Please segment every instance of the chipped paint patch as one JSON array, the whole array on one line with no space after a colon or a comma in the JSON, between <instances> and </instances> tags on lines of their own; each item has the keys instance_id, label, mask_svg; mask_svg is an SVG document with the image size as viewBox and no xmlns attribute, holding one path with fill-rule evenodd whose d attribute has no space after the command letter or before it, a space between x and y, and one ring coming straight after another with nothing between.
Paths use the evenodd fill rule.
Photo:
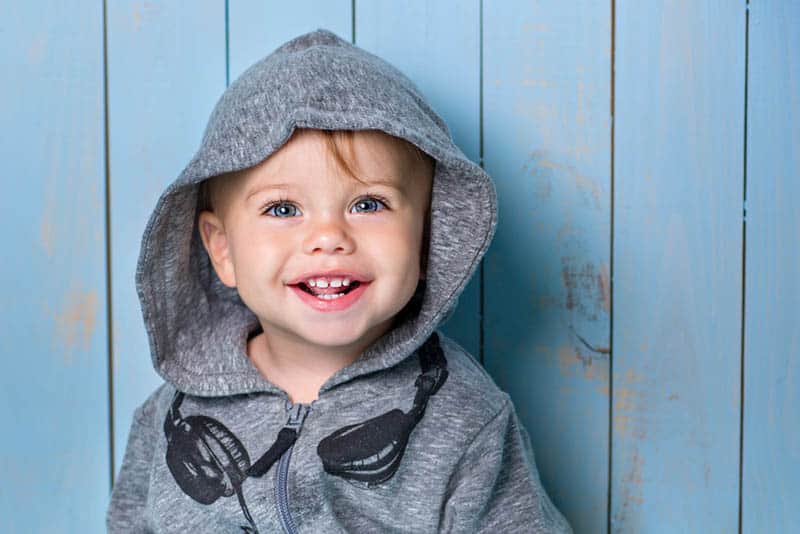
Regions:
<instances>
[{"instance_id":1,"label":"chipped paint patch","mask_svg":"<svg viewBox=\"0 0 800 534\"><path fill-rule=\"evenodd\" d=\"M610 309L611 305L610 300L610 282L609 267L607 263L601 262L599 265L596 275L596 281L599 298L599 302L606 313L610 313Z\"/></svg>"},{"instance_id":2,"label":"chipped paint patch","mask_svg":"<svg viewBox=\"0 0 800 534\"><path fill-rule=\"evenodd\" d=\"M141 27L144 16L148 16L147 12L155 10L157 6L151 2L134 2L133 6L133 10L132 17L134 24L134 29L138 31Z\"/></svg>"},{"instance_id":3,"label":"chipped paint patch","mask_svg":"<svg viewBox=\"0 0 800 534\"><path fill-rule=\"evenodd\" d=\"M630 437L638 439L645 439L647 433L641 416L646 411L643 405L646 398L638 385L642 383L644 378L632 369L628 369L619 381L619 386L615 386L613 394L613 410L612 431L615 436L624 437Z\"/></svg>"},{"instance_id":4,"label":"chipped paint patch","mask_svg":"<svg viewBox=\"0 0 800 534\"><path fill-rule=\"evenodd\" d=\"M561 278L562 284L565 289L565 300L564 305L566 310L577 312L583 319L595 322L605 318L605 314L610 310L610 301L608 289L608 276L607 267L602 263L598 269L592 261L582 260L574 256L561 256Z\"/></svg>"},{"instance_id":5,"label":"chipped paint patch","mask_svg":"<svg viewBox=\"0 0 800 534\"><path fill-rule=\"evenodd\" d=\"M70 288L59 311L55 316L56 342L57 348L63 355L66 363L72 363L72 354L75 350L88 351L90 342L95 329L98 309L98 298L95 290L81 291Z\"/></svg>"},{"instance_id":6,"label":"chipped paint patch","mask_svg":"<svg viewBox=\"0 0 800 534\"><path fill-rule=\"evenodd\" d=\"M642 476L643 460L639 454L638 448L634 448L630 461L624 474L620 485L620 490L621 504L615 508L612 523L612 530L616 531L625 527L628 517L635 515L635 510L639 508L644 502L642 491Z\"/></svg>"},{"instance_id":7,"label":"chipped paint patch","mask_svg":"<svg viewBox=\"0 0 800 534\"><path fill-rule=\"evenodd\" d=\"M552 88L556 86L555 82L549 80L539 79L530 79L526 78L519 81L519 84L526 87L533 87Z\"/></svg>"},{"instance_id":8,"label":"chipped paint patch","mask_svg":"<svg viewBox=\"0 0 800 534\"><path fill-rule=\"evenodd\" d=\"M41 63L44 57L47 46L47 40L48 36L46 32L39 32L32 41L27 51L27 57L29 65L36 65Z\"/></svg>"},{"instance_id":9,"label":"chipped paint patch","mask_svg":"<svg viewBox=\"0 0 800 534\"><path fill-rule=\"evenodd\" d=\"M588 380L599 381L608 393L609 370L608 359L601 355L599 356L585 353L580 347L570 346L563 346L558 349L558 361L560 374L563 376L574 376L579 370L583 377Z\"/></svg>"},{"instance_id":10,"label":"chipped paint patch","mask_svg":"<svg viewBox=\"0 0 800 534\"><path fill-rule=\"evenodd\" d=\"M46 211L41 221L40 228L40 241L45 252L49 258L53 258L53 226L49 216Z\"/></svg>"},{"instance_id":11,"label":"chipped paint patch","mask_svg":"<svg viewBox=\"0 0 800 534\"><path fill-rule=\"evenodd\" d=\"M608 201L608 195L604 193L603 189L597 181L580 172L574 164L557 162L557 156L545 150L537 149L530 152L527 160L522 170L537 180L549 181L558 180L559 190L565 193L574 188L574 192L569 192L569 198L576 199L575 195L580 195L585 200L585 204L598 211L605 212ZM591 146L579 144L571 154L578 159L592 150ZM540 121L543 117L533 117Z\"/></svg>"}]
</instances>

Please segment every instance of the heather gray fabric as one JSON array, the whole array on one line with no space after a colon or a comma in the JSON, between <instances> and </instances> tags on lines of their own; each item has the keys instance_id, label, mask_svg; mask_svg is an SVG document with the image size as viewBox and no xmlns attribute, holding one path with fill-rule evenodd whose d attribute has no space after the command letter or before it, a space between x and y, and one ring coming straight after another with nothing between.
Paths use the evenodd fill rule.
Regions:
<instances>
[{"instance_id":1,"label":"heather gray fabric","mask_svg":"<svg viewBox=\"0 0 800 534\"><path fill-rule=\"evenodd\" d=\"M256 165L283 145L296 127L327 129L378 129L411 142L436 159L431 205L430 245L426 278L398 324L363 353L357 361L333 375L320 389L295 443L288 453L288 508L298 533L379 532L571 532L540 484L529 439L508 396L461 346L437 331L450 375L430 401L412 433L398 469L391 478L373 487L326 473L317 454L318 443L336 429L375 417L396 407L407 412L414 400L420 367L417 350L451 312L492 240L497 222L496 192L489 176L454 145L445 122L428 106L414 84L393 66L322 28L289 41L247 70L224 92L211 115L200 148L177 179L163 192L144 231L136 281L155 369L166 381L136 410L127 447L107 513L109 532L253 532L282 532L275 496L277 463L263 476L240 479L241 499L232 490L242 447L253 462L274 443L292 407L285 392L264 379L245 355L247 337L259 329L257 319L244 305L235 290L223 286L211 267L195 225L198 184L211 176ZM206 505L183 492L168 468L166 430L175 414L170 411L176 392L184 393L180 425L203 427L210 438L199 444L209 460L227 466L219 484L227 493ZM246 502L252 522L245 519L242 502Z\"/></svg>"}]
</instances>

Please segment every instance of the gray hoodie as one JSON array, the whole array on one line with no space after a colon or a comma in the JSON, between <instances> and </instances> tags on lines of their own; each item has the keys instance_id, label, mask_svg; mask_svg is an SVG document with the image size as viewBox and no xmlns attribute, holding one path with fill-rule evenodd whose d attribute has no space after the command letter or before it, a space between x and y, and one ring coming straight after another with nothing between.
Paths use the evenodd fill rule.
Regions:
<instances>
[{"instance_id":1,"label":"gray hoodie","mask_svg":"<svg viewBox=\"0 0 800 534\"><path fill-rule=\"evenodd\" d=\"M492 240L497 222L496 192L490 177L455 146L445 122L429 107L414 84L392 65L322 28L289 41L245 71L223 94L211 114L200 148L177 179L162 193L144 233L135 277L155 369L166 381L135 410L126 450L106 516L109 532L318 533L359 532L570 532L570 528L541 486L528 436L509 397L466 351L435 328L450 314ZM321 386L317 401L293 404L285 392L265 379L247 357L246 342L261 326L233 289L223 286L210 264L196 226L199 183L212 176L257 165L285 143L297 127L324 129L378 129L414 144L436 160L431 202L431 219L426 277L392 329L367 348L354 363L336 372Z\"/></svg>"}]
</instances>

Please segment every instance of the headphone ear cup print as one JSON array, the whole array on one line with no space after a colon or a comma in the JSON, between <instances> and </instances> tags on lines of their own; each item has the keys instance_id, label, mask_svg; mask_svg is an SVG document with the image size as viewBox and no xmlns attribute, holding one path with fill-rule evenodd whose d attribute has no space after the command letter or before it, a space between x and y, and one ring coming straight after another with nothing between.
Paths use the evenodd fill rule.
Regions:
<instances>
[{"instance_id":1,"label":"headphone ear cup print","mask_svg":"<svg viewBox=\"0 0 800 534\"><path fill-rule=\"evenodd\" d=\"M414 383L417 389L412 408L407 414L397 408L363 422L344 427L330 434L319 443L317 451L326 473L353 481L365 482L369 488L382 483L393 477L398 468L413 430L424 414L428 399L438 391L448 377L447 363L439 343L438 335L435 331L419 350L420 365L422 372Z\"/></svg>"},{"instance_id":2,"label":"headphone ear cup print","mask_svg":"<svg viewBox=\"0 0 800 534\"><path fill-rule=\"evenodd\" d=\"M212 504L221 497L229 497L236 493L243 513L253 529L242 527L245 532L258 532L245 502L241 487L246 478L250 463L249 455L238 438L220 422L207 416L197 415L182 417L179 408L184 398L183 392L176 392L170 409L164 422L164 431L167 442L166 463L174 479L184 493L199 503L206 505Z\"/></svg>"},{"instance_id":3,"label":"headphone ear cup print","mask_svg":"<svg viewBox=\"0 0 800 534\"><path fill-rule=\"evenodd\" d=\"M397 469L402 458L411 431L416 423L412 418L397 408L386 413L363 422L344 427L329 435L318 444L318 452L326 472L337 476L370 483L372 485L381 483L389 479Z\"/></svg>"}]
</instances>

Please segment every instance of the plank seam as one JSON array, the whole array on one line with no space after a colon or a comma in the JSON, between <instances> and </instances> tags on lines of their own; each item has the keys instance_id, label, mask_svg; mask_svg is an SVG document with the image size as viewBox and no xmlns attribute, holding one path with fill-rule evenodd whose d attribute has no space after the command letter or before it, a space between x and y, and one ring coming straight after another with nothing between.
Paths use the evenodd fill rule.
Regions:
<instances>
[{"instance_id":1,"label":"plank seam","mask_svg":"<svg viewBox=\"0 0 800 534\"><path fill-rule=\"evenodd\" d=\"M108 389L108 434L109 456L109 490L113 489L115 481L114 404L114 383L113 379L114 367L113 363L112 278L110 191L109 123L108 68L107 4L107 0L102 1L102 17L103 35L102 41L103 65L103 95L104 115L103 119L104 153L104 166L105 204L104 208L105 242L106 300L107 371Z\"/></svg>"},{"instance_id":2,"label":"plank seam","mask_svg":"<svg viewBox=\"0 0 800 534\"><path fill-rule=\"evenodd\" d=\"M616 9L615 0L610 0L610 21L611 25L610 36L611 45L610 62L610 100L609 104L610 114L610 202L609 270L609 340L608 363L609 367L608 426L608 463L607 486L607 511L606 532L611 533L612 504L613 448L613 430L614 368L613 364L614 286L614 182L615 147L614 143L615 129L615 33L616 29L615 18Z\"/></svg>"},{"instance_id":3,"label":"plank seam","mask_svg":"<svg viewBox=\"0 0 800 534\"><path fill-rule=\"evenodd\" d=\"M743 463L744 434L745 356L745 303L746 295L745 291L746 285L746 224L747 176L747 142L748 86L749 44L749 0L745 0L745 22L744 97L743 153L743 206L741 275L740 354L740 403L739 438L739 476L738 499L738 534L742 533Z\"/></svg>"},{"instance_id":4,"label":"plank seam","mask_svg":"<svg viewBox=\"0 0 800 534\"><path fill-rule=\"evenodd\" d=\"M479 0L479 166L484 169L484 119L483 102L484 98L483 87L483 50L484 46L483 39L483 0ZM485 257L480 261L479 282L479 360L482 366L484 365L484 351L485 341L484 304L485 300L484 295L484 267Z\"/></svg>"},{"instance_id":5,"label":"plank seam","mask_svg":"<svg viewBox=\"0 0 800 534\"><path fill-rule=\"evenodd\" d=\"M230 55L229 32L229 0L225 0L225 49L226 71L226 87L230 86Z\"/></svg>"}]
</instances>

